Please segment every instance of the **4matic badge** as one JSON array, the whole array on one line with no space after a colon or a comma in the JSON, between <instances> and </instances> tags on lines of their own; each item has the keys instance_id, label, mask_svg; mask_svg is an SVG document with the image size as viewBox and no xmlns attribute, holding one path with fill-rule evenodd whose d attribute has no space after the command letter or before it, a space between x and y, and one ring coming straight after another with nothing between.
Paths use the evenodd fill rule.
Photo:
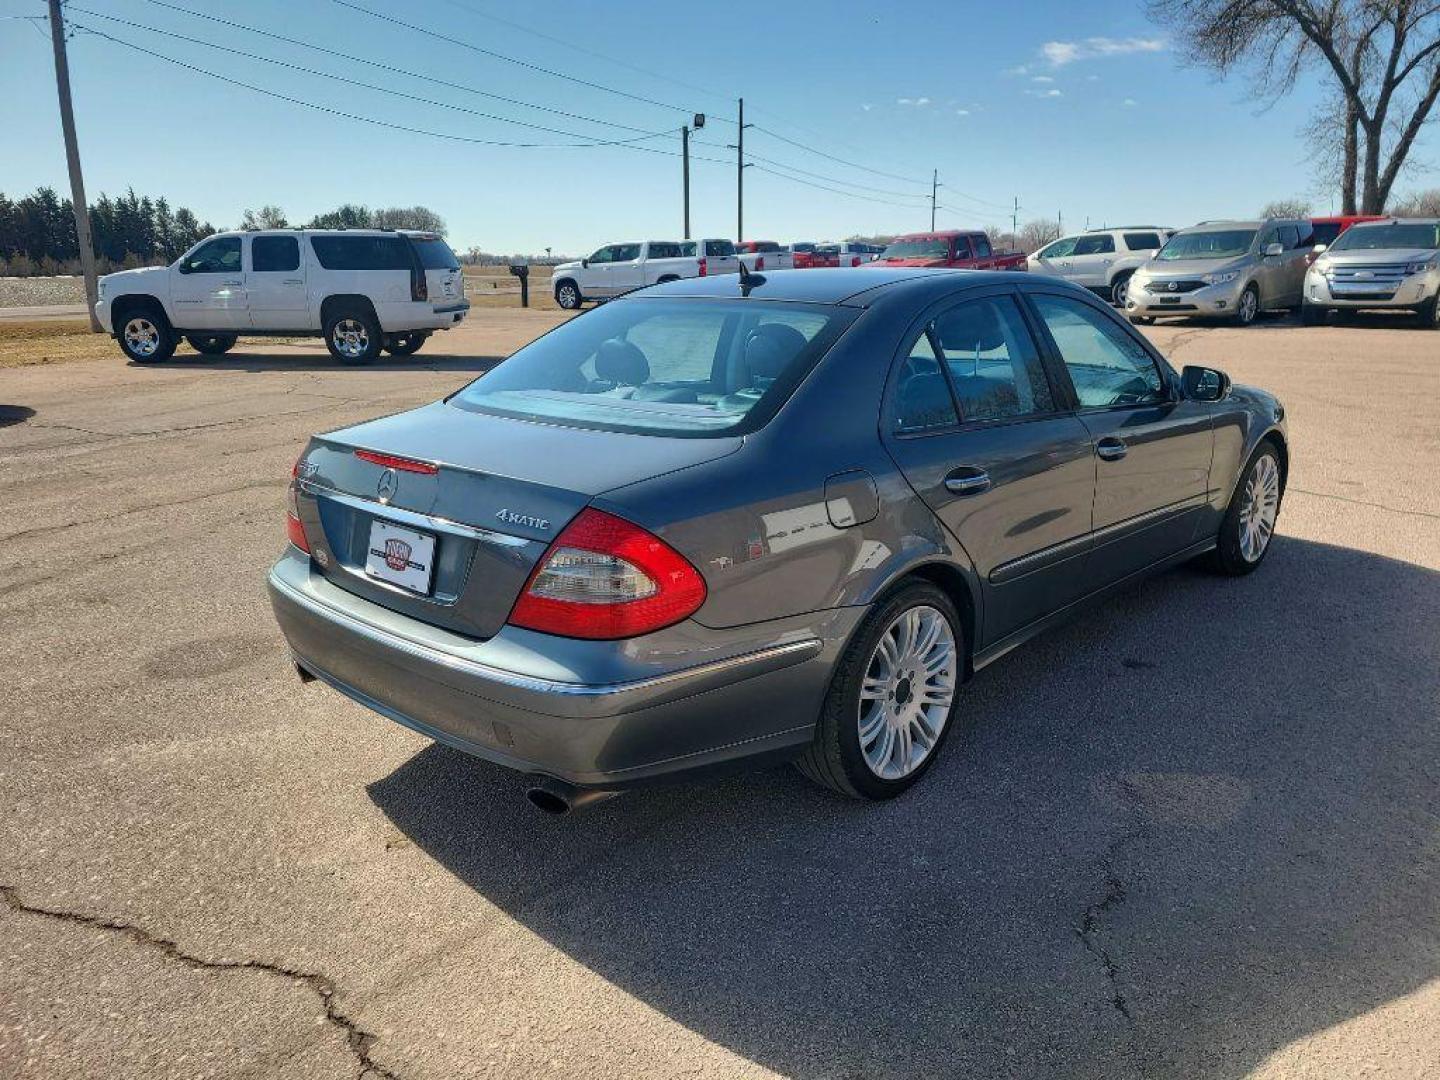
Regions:
<instances>
[{"instance_id":1,"label":"4matic badge","mask_svg":"<svg viewBox=\"0 0 1440 1080\"><path fill-rule=\"evenodd\" d=\"M550 520L536 516L518 513L507 508L501 508L496 515L497 519L504 523L524 526L547 532L550 528Z\"/></svg>"}]
</instances>

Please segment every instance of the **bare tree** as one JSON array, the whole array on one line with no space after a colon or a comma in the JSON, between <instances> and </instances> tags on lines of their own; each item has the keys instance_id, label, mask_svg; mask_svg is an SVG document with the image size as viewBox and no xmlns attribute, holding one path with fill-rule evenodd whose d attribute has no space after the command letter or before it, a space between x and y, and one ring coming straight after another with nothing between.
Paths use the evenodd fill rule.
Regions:
<instances>
[{"instance_id":1,"label":"bare tree","mask_svg":"<svg viewBox=\"0 0 1440 1080\"><path fill-rule=\"evenodd\" d=\"M247 231L252 231L264 229L281 229L289 227L284 211L279 206L265 205L258 210L244 209L240 228Z\"/></svg>"},{"instance_id":2,"label":"bare tree","mask_svg":"<svg viewBox=\"0 0 1440 1080\"><path fill-rule=\"evenodd\" d=\"M1022 225L1015 242L1019 250L1026 253L1032 253L1060 236L1057 221L1049 219L1036 219Z\"/></svg>"},{"instance_id":3,"label":"bare tree","mask_svg":"<svg viewBox=\"0 0 1440 1080\"><path fill-rule=\"evenodd\" d=\"M1263 218L1307 218L1311 216L1312 210L1312 204L1299 196L1274 200L1268 203L1260 210L1259 216Z\"/></svg>"},{"instance_id":4,"label":"bare tree","mask_svg":"<svg viewBox=\"0 0 1440 1080\"><path fill-rule=\"evenodd\" d=\"M1408 194L1392 202L1389 208L1389 213L1401 217L1440 217L1440 188Z\"/></svg>"},{"instance_id":5,"label":"bare tree","mask_svg":"<svg viewBox=\"0 0 1440 1080\"><path fill-rule=\"evenodd\" d=\"M1315 67L1326 74L1334 96L1322 109L1326 121L1319 130L1339 144L1339 175L1344 213L1381 213L1422 127L1428 122L1440 92L1440 0L1148 0L1152 16L1176 29L1190 60L1225 75L1246 67L1254 73L1256 96L1274 100L1290 92L1301 74Z\"/></svg>"},{"instance_id":6,"label":"bare tree","mask_svg":"<svg viewBox=\"0 0 1440 1080\"><path fill-rule=\"evenodd\" d=\"M412 207L394 207L374 210L372 217L374 227L386 229L411 229L432 232L443 237L447 231L444 219L436 212L426 207L417 205Z\"/></svg>"}]
</instances>

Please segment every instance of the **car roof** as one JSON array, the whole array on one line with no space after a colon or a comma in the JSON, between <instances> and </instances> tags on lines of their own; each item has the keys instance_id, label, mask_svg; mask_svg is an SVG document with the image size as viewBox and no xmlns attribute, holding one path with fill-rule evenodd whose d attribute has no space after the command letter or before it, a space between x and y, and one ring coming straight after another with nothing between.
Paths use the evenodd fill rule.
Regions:
<instances>
[{"instance_id":1,"label":"car roof","mask_svg":"<svg viewBox=\"0 0 1440 1080\"><path fill-rule=\"evenodd\" d=\"M868 307L882 292L889 296L899 289L933 283L944 274L970 285L1013 284L1021 276L1012 271L977 271L867 265L859 267L766 271L748 276L753 283L747 291L742 291L741 276L733 274L683 279L643 289L643 296L724 298L731 299L747 296L753 299Z\"/></svg>"},{"instance_id":2,"label":"car roof","mask_svg":"<svg viewBox=\"0 0 1440 1080\"><path fill-rule=\"evenodd\" d=\"M1440 224L1440 217L1404 217L1392 216L1368 220L1358 221L1350 227L1355 228L1362 228L1401 223L1407 224L1435 225Z\"/></svg>"}]
</instances>

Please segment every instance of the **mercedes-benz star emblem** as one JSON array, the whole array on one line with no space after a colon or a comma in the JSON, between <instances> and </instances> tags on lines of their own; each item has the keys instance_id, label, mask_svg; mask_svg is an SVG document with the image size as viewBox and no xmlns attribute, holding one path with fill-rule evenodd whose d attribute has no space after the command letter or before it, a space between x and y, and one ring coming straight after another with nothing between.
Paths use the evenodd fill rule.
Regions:
<instances>
[{"instance_id":1,"label":"mercedes-benz star emblem","mask_svg":"<svg viewBox=\"0 0 1440 1080\"><path fill-rule=\"evenodd\" d=\"M385 505L394 497L398 489L398 475L395 470L386 468L377 481L377 495L380 502Z\"/></svg>"}]
</instances>

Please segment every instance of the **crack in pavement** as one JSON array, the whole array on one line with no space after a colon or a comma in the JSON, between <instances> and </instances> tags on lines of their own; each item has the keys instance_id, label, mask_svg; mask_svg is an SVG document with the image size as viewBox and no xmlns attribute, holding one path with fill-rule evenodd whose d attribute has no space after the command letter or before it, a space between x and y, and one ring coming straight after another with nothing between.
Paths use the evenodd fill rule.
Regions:
<instances>
[{"instance_id":1,"label":"crack in pavement","mask_svg":"<svg viewBox=\"0 0 1440 1080\"><path fill-rule=\"evenodd\" d=\"M1397 508L1378 503L1335 494L1310 490L1294 487L1287 487L1285 494L1295 493L1342 502L1353 505L1377 509L1393 514L1440 520L1440 514L1429 511Z\"/></svg>"},{"instance_id":2,"label":"crack in pavement","mask_svg":"<svg viewBox=\"0 0 1440 1080\"><path fill-rule=\"evenodd\" d=\"M348 1049L360 1065L356 1080L364 1080L367 1076L390 1080L399 1080L398 1075L375 1061L371 1053L379 1037L360 1027L358 1023L340 1010L335 1001L337 987L332 979L320 973L303 971L280 964L257 960L211 960L188 953L173 940L157 936L134 924L98 916L29 904L21 900L15 887L0 883L0 896L11 912L113 932L143 946L155 949L168 958L197 970L214 971L256 971L287 979L307 987L319 996L323 1004L327 1022L344 1035Z\"/></svg>"}]
</instances>

